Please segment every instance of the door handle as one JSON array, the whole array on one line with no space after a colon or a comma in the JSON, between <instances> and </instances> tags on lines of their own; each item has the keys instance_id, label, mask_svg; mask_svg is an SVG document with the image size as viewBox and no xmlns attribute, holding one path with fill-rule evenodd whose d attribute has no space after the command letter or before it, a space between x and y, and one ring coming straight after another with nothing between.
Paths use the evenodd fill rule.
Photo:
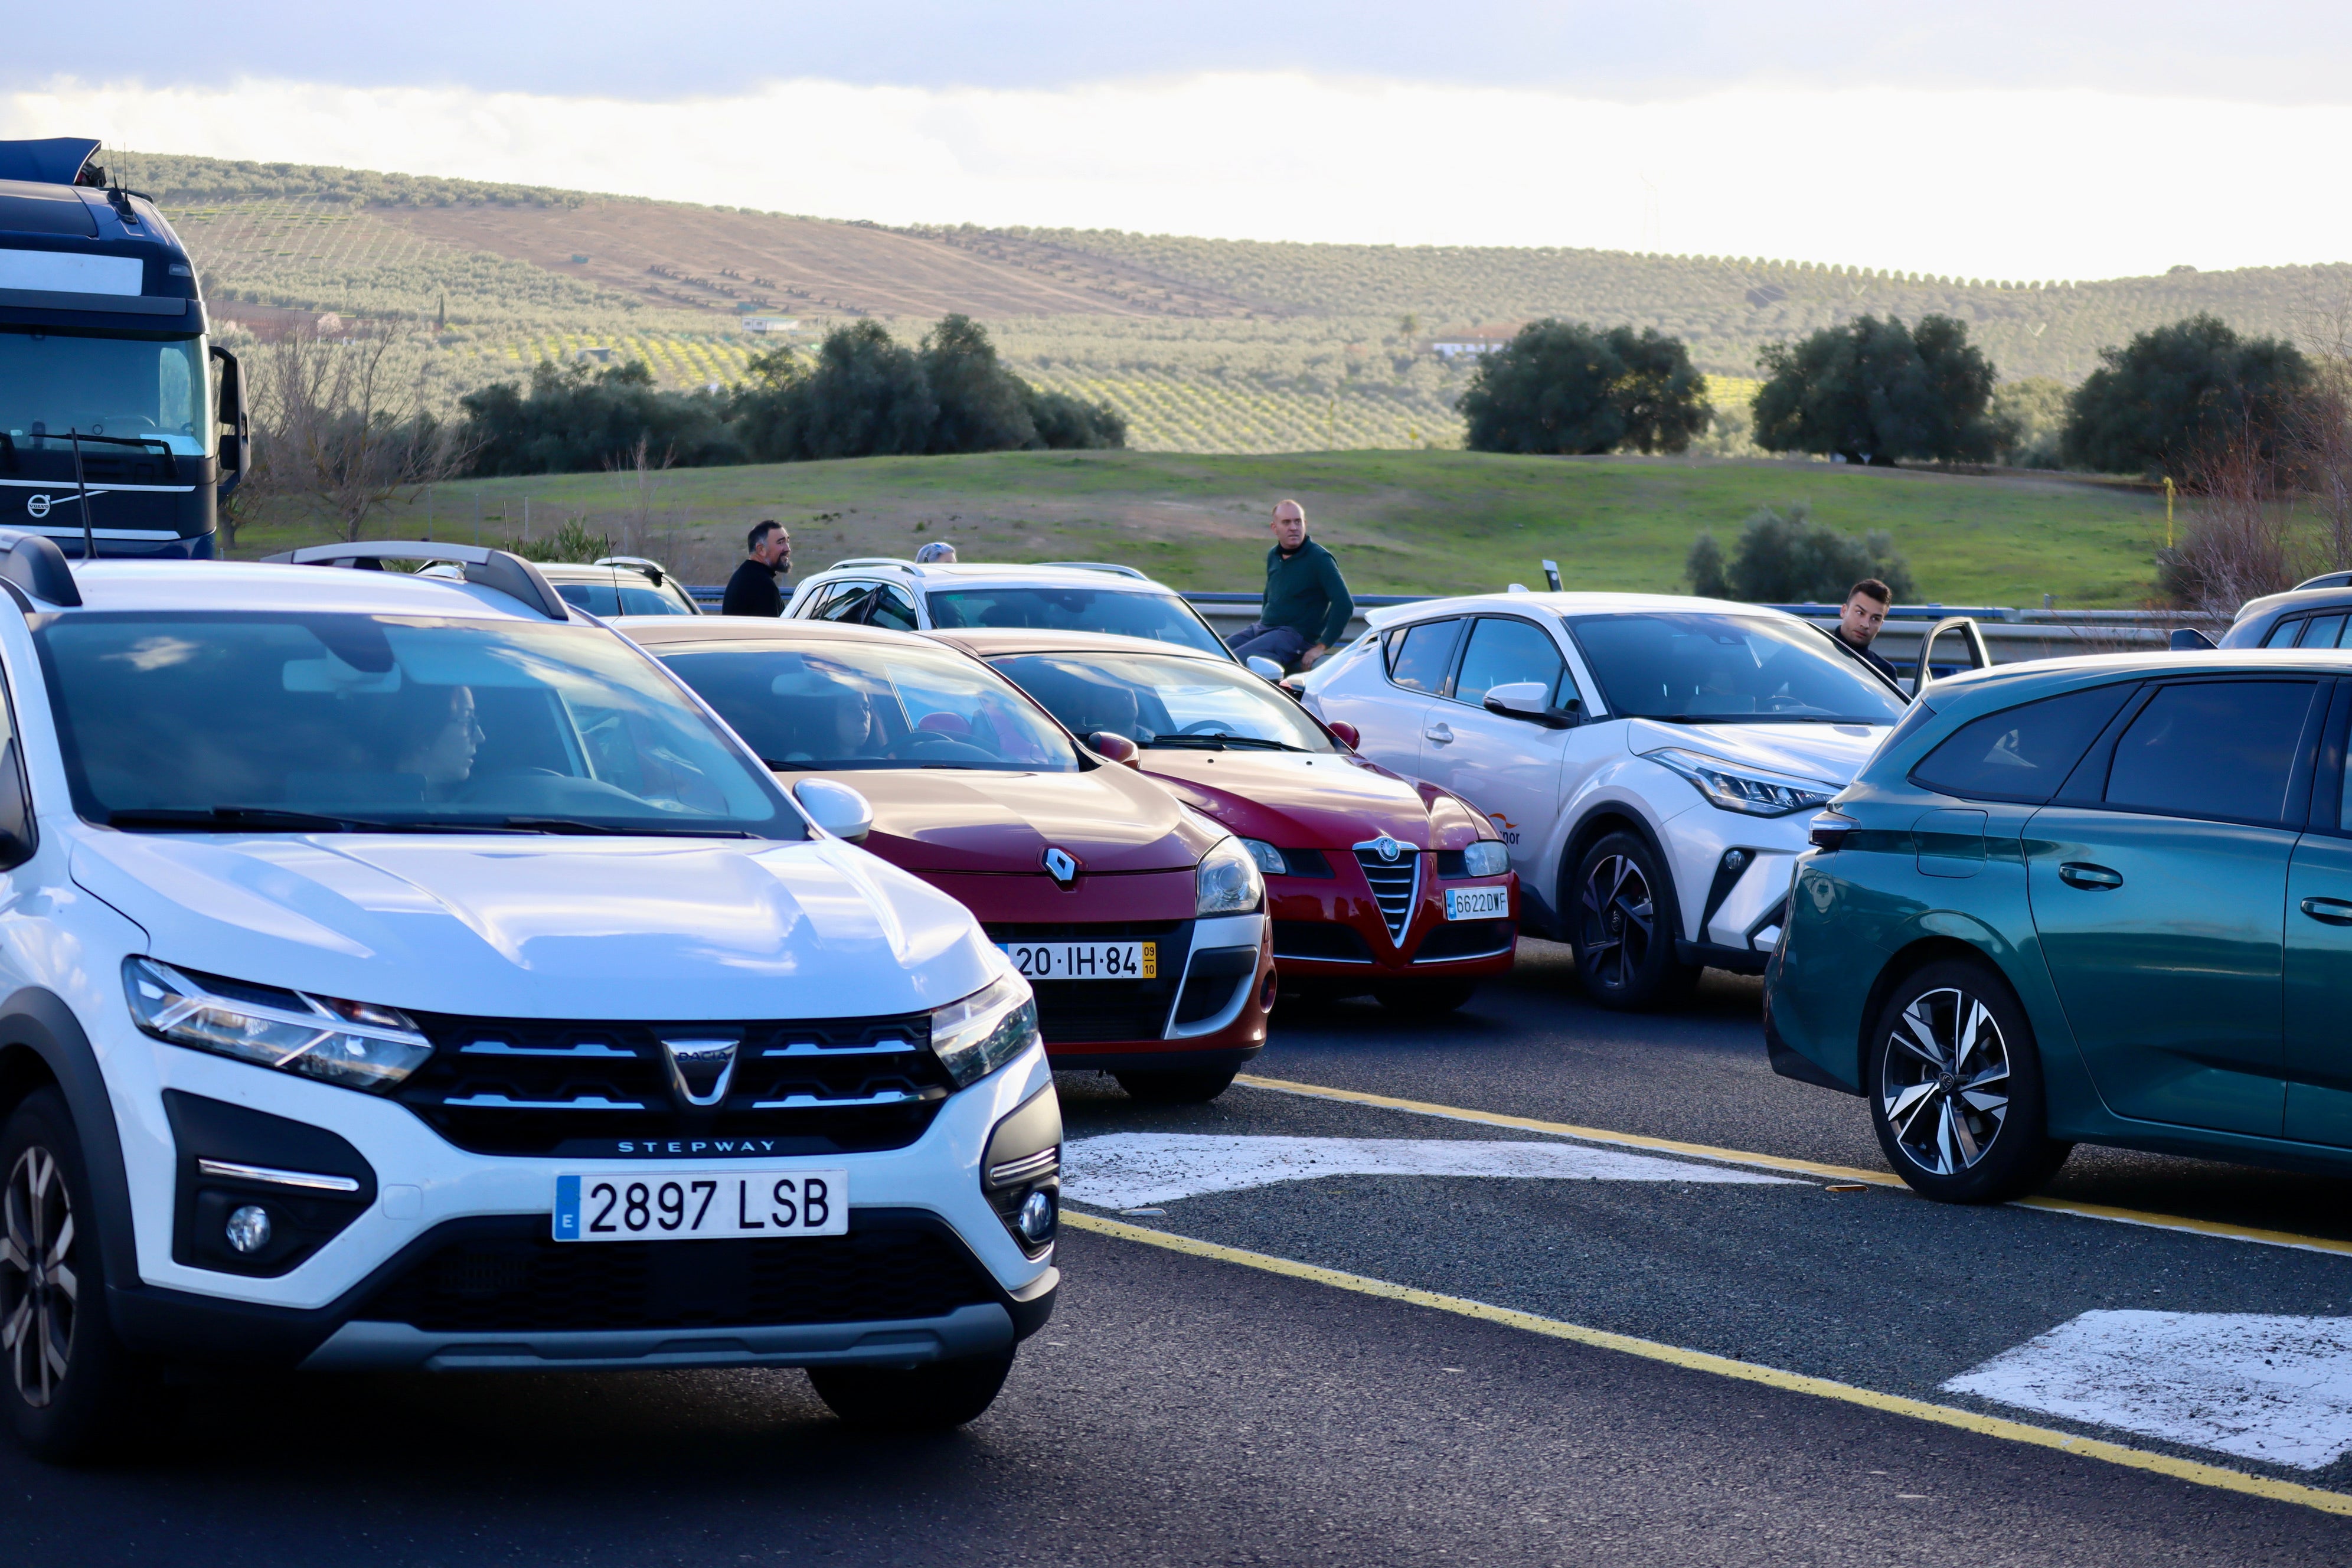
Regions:
<instances>
[{"instance_id":1,"label":"door handle","mask_svg":"<svg viewBox=\"0 0 2352 1568\"><path fill-rule=\"evenodd\" d=\"M2120 888L2125 880L2120 874L2107 868L2087 863L2071 862L2060 865L2057 873L2061 880L2070 886L2085 890L2107 890Z\"/></svg>"},{"instance_id":2,"label":"door handle","mask_svg":"<svg viewBox=\"0 0 2352 1568\"><path fill-rule=\"evenodd\" d=\"M1441 721L1425 728L1423 733L1424 739L1440 745L1451 743L1454 737L1449 726Z\"/></svg>"},{"instance_id":3,"label":"door handle","mask_svg":"<svg viewBox=\"0 0 2352 1568\"><path fill-rule=\"evenodd\" d=\"M2302 900L2300 908L2306 916L2326 923L2336 925L2352 925L2352 902L2339 900L2315 897Z\"/></svg>"}]
</instances>

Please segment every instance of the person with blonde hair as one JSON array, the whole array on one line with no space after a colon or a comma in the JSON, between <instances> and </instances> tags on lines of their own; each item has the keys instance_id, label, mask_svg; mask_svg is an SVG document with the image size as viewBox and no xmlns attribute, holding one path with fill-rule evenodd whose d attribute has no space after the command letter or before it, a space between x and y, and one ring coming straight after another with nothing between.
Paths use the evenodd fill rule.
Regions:
<instances>
[{"instance_id":1,"label":"person with blonde hair","mask_svg":"<svg viewBox=\"0 0 2352 1568\"><path fill-rule=\"evenodd\" d=\"M1308 668L1342 637L1355 605L1332 552L1307 537L1305 510L1297 500L1286 499L1275 506L1271 526L1274 544L1266 558L1266 583L1258 620L1228 641L1236 658L1265 657L1291 670Z\"/></svg>"}]
</instances>

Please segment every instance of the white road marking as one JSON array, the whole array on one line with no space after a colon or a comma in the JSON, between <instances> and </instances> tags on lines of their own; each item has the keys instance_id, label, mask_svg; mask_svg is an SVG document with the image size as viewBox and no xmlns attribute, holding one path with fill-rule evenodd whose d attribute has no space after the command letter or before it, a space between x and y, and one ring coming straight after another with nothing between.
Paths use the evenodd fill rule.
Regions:
<instances>
[{"instance_id":1,"label":"white road marking","mask_svg":"<svg viewBox=\"0 0 2352 1568\"><path fill-rule=\"evenodd\" d=\"M1120 1133L1082 1139L1066 1146L1063 1175L1067 1197L1094 1206L1117 1209L1284 1182L1347 1175L1422 1175L1702 1183L1727 1184L1801 1184L1781 1177L1584 1146L1552 1142Z\"/></svg>"},{"instance_id":2,"label":"white road marking","mask_svg":"<svg viewBox=\"0 0 2352 1568\"><path fill-rule=\"evenodd\" d=\"M1942 1384L1944 1392L1971 1394L2015 1406L2246 1458L2307 1469L2322 1468L2352 1449L2352 1319L2095 1310L2069 1321Z\"/></svg>"}]
</instances>

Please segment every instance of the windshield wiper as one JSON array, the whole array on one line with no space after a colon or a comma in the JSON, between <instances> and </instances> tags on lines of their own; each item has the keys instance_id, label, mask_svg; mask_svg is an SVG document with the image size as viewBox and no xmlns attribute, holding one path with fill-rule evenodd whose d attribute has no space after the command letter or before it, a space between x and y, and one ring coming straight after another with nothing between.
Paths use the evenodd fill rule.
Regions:
<instances>
[{"instance_id":1,"label":"windshield wiper","mask_svg":"<svg viewBox=\"0 0 2352 1568\"><path fill-rule=\"evenodd\" d=\"M1234 747L1305 752L1310 749L1265 738L1226 734L1155 734L1149 744L1155 747L1163 746L1221 750Z\"/></svg>"},{"instance_id":2,"label":"windshield wiper","mask_svg":"<svg viewBox=\"0 0 2352 1568\"><path fill-rule=\"evenodd\" d=\"M756 836L745 829L677 827L652 824L615 826L562 817L508 816L499 825L509 830L565 835L639 837L644 836L749 838Z\"/></svg>"},{"instance_id":3,"label":"windshield wiper","mask_svg":"<svg viewBox=\"0 0 2352 1568\"><path fill-rule=\"evenodd\" d=\"M322 831L349 832L370 825L345 818L298 811L262 807L219 805L209 808L132 808L110 812L106 818L107 826L128 828L176 828L200 831L241 829L299 832Z\"/></svg>"}]
</instances>

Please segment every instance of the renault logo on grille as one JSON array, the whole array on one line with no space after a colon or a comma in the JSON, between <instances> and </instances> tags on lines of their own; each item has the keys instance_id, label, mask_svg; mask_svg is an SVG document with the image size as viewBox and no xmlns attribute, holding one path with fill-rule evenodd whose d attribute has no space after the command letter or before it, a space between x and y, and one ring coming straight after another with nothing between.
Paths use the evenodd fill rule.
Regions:
<instances>
[{"instance_id":1,"label":"renault logo on grille","mask_svg":"<svg viewBox=\"0 0 2352 1568\"><path fill-rule=\"evenodd\" d=\"M660 1038L668 1065L672 1089L688 1107L708 1108L720 1104L727 1095L740 1043L740 1036L699 1036Z\"/></svg>"},{"instance_id":2,"label":"renault logo on grille","mask_svg":"<svg viewBox=\"0 0 2352 1568\"><path fill-rule=\"evenodd\" d=\"M1080 863L1065 850L1057 847L1050 847L1045 850L1042 858L1044 868L1057 886L1066 890L1073 885L1080 870Z\"/></svg>"},{"instance_id":3,"label":"renault logo on grille","mask_svg":"<svg viewBox=\"0 0 2352 1568\"><path fill-rule=\"evenodd\" d=\"M1370 846L1384 862L1392 864L1396 862L1403 847L1391 837L1384 835Z\"/></svg>"}]
</instances>

